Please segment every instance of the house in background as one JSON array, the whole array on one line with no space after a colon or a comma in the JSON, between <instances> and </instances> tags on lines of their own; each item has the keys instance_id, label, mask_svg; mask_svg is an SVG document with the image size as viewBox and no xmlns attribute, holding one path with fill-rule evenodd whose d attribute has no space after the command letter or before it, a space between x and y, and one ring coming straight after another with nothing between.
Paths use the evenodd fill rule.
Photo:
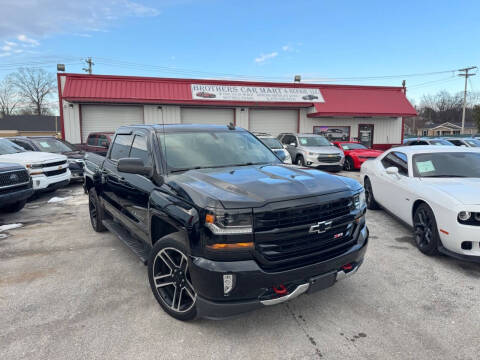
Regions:
<instances>
[{"instance_id":1,"label":"house in background","mask_svg":"<svg viewBox=\"0 0 480 360\"><path fill-rule=\"evenodd\" d=\"M36 115L8 115L6 116L0 117L0 137L19 136L61 136L61 129L60 120L58 116Z\"/></svg>"},{"instance_id":2,"label":"house in background","mask_svg":"<svg viewBox=\"0 0 480 360\"><path fill-rule=\"evenodd\" d=\"M461 123L446 122L441 124L430 124L426 125L422 128L417 129L417 136L442 136L461 135ZM469 135L473 135L477 134L478 130L475 124L466 122L465 125L464 134Z\"/></svg>"}]
</instances>

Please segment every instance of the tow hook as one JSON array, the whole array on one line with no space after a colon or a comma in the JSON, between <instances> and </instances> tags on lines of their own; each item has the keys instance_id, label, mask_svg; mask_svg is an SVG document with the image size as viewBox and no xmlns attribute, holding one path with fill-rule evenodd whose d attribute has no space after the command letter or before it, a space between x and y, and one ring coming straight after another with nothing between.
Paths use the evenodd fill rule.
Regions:
<instances>
[{"instance_id":1,"label":"tow hook","mask_svg":"<svg viewBox=\"0 0 480 360\"><path fill-rule=\"evenodd\" d=\"M359 265L357 264L348 263L348 264L343 265L339 271L337 273L337 281L340 280L345 279L345 278L350 276L357 272Z\"/></svg>"}]
</instances>

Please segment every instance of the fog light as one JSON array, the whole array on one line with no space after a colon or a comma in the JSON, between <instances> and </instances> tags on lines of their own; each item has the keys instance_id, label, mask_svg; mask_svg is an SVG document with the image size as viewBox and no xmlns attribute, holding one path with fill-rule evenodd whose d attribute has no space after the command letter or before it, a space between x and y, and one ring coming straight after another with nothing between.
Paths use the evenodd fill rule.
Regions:
<instances>
[{"instance_id":1,"label":"fog light","mask_svg":"<svg viewBox=\"0 0 480 360\"><path fill-rule=\"evenodd\" d=\"M235 279L233 274L224 274L223 277L224 291L224 295L228 295L233 289L234 287L234 283Z\"/></svg>"},{"instance_id":2,"label":"fog light","mask_svg":"<svg viewBox=\"0 0 480 360\"><path fill-rule=\"evenodd\" d=\"M458 214L458 218L463 221L466 221L470 219L471 217L471 213L467 211L462 211Z\"/></svg>"}]
</instances>

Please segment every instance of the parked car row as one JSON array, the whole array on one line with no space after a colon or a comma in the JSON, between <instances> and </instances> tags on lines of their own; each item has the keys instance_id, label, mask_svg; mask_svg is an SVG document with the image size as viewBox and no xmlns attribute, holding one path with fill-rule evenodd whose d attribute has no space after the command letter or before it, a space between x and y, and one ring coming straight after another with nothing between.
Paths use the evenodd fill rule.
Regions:
<instances>
[{"instance_id":1,"label":"parked car row","mask_svg":"<svg viewBox=\"0 0 480 360\"><path fill-rule=\"evenodd\" d=\"M40 136L34 136L28 137L23 136L19 137L0 138L0 209L4 211L18 211L23 208L28 198L35 192L53 191L69 184L71 180L78 180L83 181L84 163L84 153L67 142L54 137Z\"/></svg>"},{"instance_id":2,"label":"parked car row","mask_svg":"<svg viewBox=\"0 0 480 360\"><path fill-rule=\"evenodd\" d=\"M480 147L480 140L474 137L470 138L452 137L443 137L439 138L410 138L404 140L403 145L407 146L424 145L433 145L440 146L438 145L451 146L474 147Z\"/></svg>"}]
</instances>

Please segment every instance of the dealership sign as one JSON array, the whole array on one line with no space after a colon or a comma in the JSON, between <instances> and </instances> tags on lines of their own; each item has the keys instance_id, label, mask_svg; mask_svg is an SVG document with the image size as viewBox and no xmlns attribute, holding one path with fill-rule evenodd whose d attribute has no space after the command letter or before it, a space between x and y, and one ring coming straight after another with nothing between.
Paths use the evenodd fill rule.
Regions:
<instances>
[{"instance_id":1,"label":"dealership sign","mask_svg":"<svg viewBox=\"0 0 480 360\"><path fill-rule=\"evenodd\" d=\"M270 87L242 86L216 85L211 85L191 84L192 99L202 100L260 102L291 102L302 103L325 102L319 89L315 88L292 88Z\"/></svg>"}]
</instances>

